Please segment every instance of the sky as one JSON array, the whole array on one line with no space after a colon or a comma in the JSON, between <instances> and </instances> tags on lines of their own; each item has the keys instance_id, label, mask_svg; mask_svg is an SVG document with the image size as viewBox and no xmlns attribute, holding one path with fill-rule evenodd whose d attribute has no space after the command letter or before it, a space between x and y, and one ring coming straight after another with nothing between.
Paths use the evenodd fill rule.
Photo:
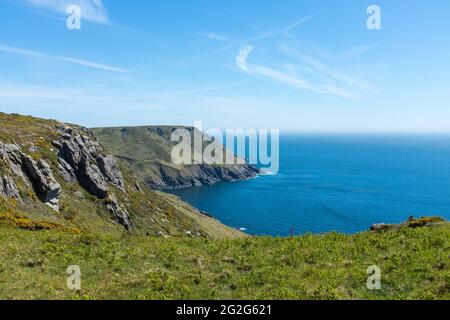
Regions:
<instances>
[{"instance_id":1,"label":"sky","mask_svg":"<svg viewBox=\"0 0 450 320\"><path fill-rule=\"evenodd\" d=\"M194 121L203 121L205 127L226 129L249 128L307 132L360 133L450 133L450 1L446 0L348 0L344 1L326 0L135 0L129 1L107 0L0 0L0 112L26 114L80 124L90 127L132 125L193 125ZM69 16L65 11L72 3L81 7L81 30L70 30L65 23ZM367 7L377 5L381 10L381 30L369 30Z\"/></svg>"}]
</instances>

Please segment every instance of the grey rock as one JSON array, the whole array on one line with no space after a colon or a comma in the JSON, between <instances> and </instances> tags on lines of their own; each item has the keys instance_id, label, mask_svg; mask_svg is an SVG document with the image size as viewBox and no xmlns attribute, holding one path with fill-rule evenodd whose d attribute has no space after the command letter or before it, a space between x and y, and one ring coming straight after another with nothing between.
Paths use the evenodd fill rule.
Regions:
<instances>
[{"instance_id":1,"label":"grey rock","mask_svg":"<svg viewBox=\"0 0 450 320\"><path fill-rule=\"evenodd\" d=\"M20 147L14 144L5 144L0 141L0 159L4 161L14 174L20 177L23 177L23 175L21 167L21 151Z\"/></svg>"},{"instance_id":2,"label":"grey rock","mask_svg":"<svg viewBox=\"0 0 450 320\"><path fill-rule=\"evenodd\" d=\"M72 138L71 134L67 133L64 133L62 136L63 139L70 140Z\"/></svg>"},{"instance_id":3,"label":"grey rock","mask_svg":"<svg viewBox=\"0 0 450 320\"><path fill-rule=\"evenodd\" d=\"M108 186L97 165L89 163L89 159L83 158L80 164L78 178L80 185L93 195L97 196L98 198L103 199L107 197L108 193Z\"/></svg>"},{"instance_id":4,"label":"grey rock","mask_svg":"<svg viewBox=\"0 0 450 320\"><path fill-rule=\"evenodd\" d=\"M107 200L107 206L106 204L107 209L112 216L116 220L123 226L128 230L132 230L132 224L130 220L129 215L126 209L121 206L118 202L114 194L110 194Z\"/></svg>"},{"instance_id":5,"label":"grey rock","mask_svg":"<svg viewBox=\"0 0 450 320\"><path fill-rule=\"evenodd\" d=\"M77 183L90 193L101 199L106 199L106 207L111 216L128 230L132 230L132 223L126 209L108 189L108 181L125 191L125 183L118 166L113 157L104 153L103 147L99 144L87 129L72 128L61 124L56 128L60 133L61 139L52 141L53 146L57 149L58 162L57 167L65 181L69 183ZM0 141L0 156L2 167L5 163L7 172L12 172L22 177L26 184L31 185L37 197L44 203L56 211L59 211L59 200L62 192L60 184L56 180L49 164L43 160L35 160L31 157L21 152L21 148L14 144L5 144ZM19 191L13 179L9 175L0 176L0 195L20 199ZM78 191L73 195L84 200L83 194ZM36 149L29 149L30 154Z\"/></svg>"},{"instance_id":6,"label":"grey rock","mask_svg":"<svg viewBox=\"0 0 450 320\"><path fill-rule=\"evenodd\" d=\"M64 180L69 183L73 183L77 182L77 179L74 170L63 158L59 158L58 161L58 166L59 170L62 175Z\"/></svg>"},{"instance_id":7,"label":"grey rock","mask_svg":"<svg viewBox=\"0 0 450 320\"><path fill-rule=\"evenodd\" d=\"M166 239L170 238L170 236L166 233L163 231L159 231L157 232L158 236L162 237Z\"/></svg>"},{"instance_id":8,"label":"grey rock","mask_svg":"<svg viewBox=\"0 0 450 320\"><path fill-rule=\"evenodd\" d=\"M40 200L56 211L60 210L59 209L59 199L61 192L61 187L58 183L53 176L50 166L42 159L36 162L30 157L22 153L22 163L23 169L32 183L34 189L36 193Z\"/></svg>"},{"instance_id":9,"label":"grey rock","mask_svg":"<svg viewBox=\"0 0 450 320\"><path fill-rule=\"evenodd\" d=\"M85 198L83 194L79 191L76 191L74 194L76 197L82 200L86 199Z\"/></svg>"},{"instance_id":10,"label":"grey rock","mask_svg":"<svg viewBox=\"0 0 450 320\"><path fill-rule=\"evenodd\" d=\"M81 161L82 154L82 150L80 146L77 145L74 141L70 140L68 141L62 141L62 146L60 150L59 151L59 157L63 159L65 161L72 167L74 172L77 172L79 169L79 165Z\"/></svg>"},{"instance_id":11,"label":"grey rock","mask_svg":"<svg viewBox=\"0 0 450 320\"><path fill-rule=\"evenodd\" d=\"M6 175L1 178L0 179L0 195L7 197L16 199L20 199L20 197L18 189L13 179L9 176Z\"/></svg>"},{"instance_id":12,"label":"grey rock","mask_svg":"<svg viewBox=\"0 0 450 320\"><path fill-rule=\"evenodd\" d=\"M204 164L200 165L190 165L188 171L179 172L169 167L159 167L159 177L149 181L145 181L148 186L155 189L180 189L195 186L208 185L212 185L221 181L230 182L246 180L256 177L260 172L259 170L249 165L235 165L219 166Z\"/></svg>"},{"instance_id":13,"label":"grey rock","mask_svg":"<svg viewBox=\"0 0 450 320\"><path fill-rule=\"evenodd\" d=\"M121 173L117 164L114 159L111 155L106 155L108 156L101 156L97 158L97 162L100 169L103 175L111 182L117 186L121 189L124 190L125 186L123 177Z\"/></svg>"},{"instance_id":14,"label":"grey rock","mask_svg":"<svg viewBox=\"0 0 450 320\"><path fill-rule=\"evenodd\" d=\"M101 145L92 137L87 129L80 135L70 128L66 127L60 129L62 132L62 139L52 144L59 149L59 168L61 173L66 181L74 182L78 181L82 187L92 194L102 199L106 198L108 194L108 182L112 183L124 191L125 187L124 180L117 164L112 156L104 154Z\"/></svg>"},{"instance_id":15,"label":"grey rock","mask_svg":"<svg viewBox=\"0 0 450 320\"><path fill-rule=\"evenodd\" d=\"M370 227L370 231L380 232L382 231L386 231L392 228L394 226L390 224L380 223L382 224L374 224Z\"/></svg>"},{"instance_id":16,"label":"grey rock","mask_svg":"<svg viewBox=\"0 0 450 320\"><path fill-rule=\"evenodd\" d=\"M61 142L57 140L53 140L52 143L52 145L56 147L58 149L62 148L62 146Z\"/></svg>"},{"instance_id":17,"label":"grey rock","mask_svg":"<svg viewBox=\"0 0 450 320\"><path fill-rule=\"evenodd\" d=\"M17 152L15 151L20 151L20 147L14 144L5 144L4 146L4 150L8 153Z\"/></svg>"}]
</instances>

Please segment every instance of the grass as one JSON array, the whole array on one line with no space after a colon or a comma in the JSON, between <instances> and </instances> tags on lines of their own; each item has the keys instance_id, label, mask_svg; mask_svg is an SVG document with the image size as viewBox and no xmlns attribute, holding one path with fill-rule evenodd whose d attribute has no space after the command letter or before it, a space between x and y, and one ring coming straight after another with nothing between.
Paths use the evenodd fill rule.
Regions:
<instances>
[{"instance_id":1,"label":"grass","mask_svg":"<svg viewBox=\"0 0 450 320\"><path fill-rule=\"evenodd\" d=\"M188 182L194 178L199 178L203 175L198 165L175 165L172 160L172 154L173 147L179 143L170 141L173 129L193 129L193 128L174 126L142 126L140 127L125 127L103 128L95 128L91 129L97 138L118 160L122 167L130 167L134 171L139 173L139 178L143 181L151 185L157 185L163 188L171 188L177 186L164 181L169 177L174 180L181 179ZM192 144L192 160L199 154ZM218 167L229 168L233 166L223 164L217 164L212 167ZM224 160L228 158L227 152L224 148ZM210 143L204 142L202 147L206 147ZM163 176L161 172L162 168L165 171ZM204 156L200 153L200 157Z\"/></svg>"},{"instance_id":2,"label":"grass","mask_svg":"<svg viewBox=\"0 0 450 320\"><path fill-rule=\"evenodd\" d=\"M46 221L34 221L31 219L20 214L15 211L5 211L0 213L0 222L5 223L17 228L27 230L33 231L42 230L58 230L70 233L78 234L82 232L79 229L67 227L54 222Z\"/></svg>"},{"instance_id":3,"label":"grass","mask_svg":"<svg viewBox=\"0 0 450 320\"><path fill-rule=\"evenodd\" d=\"M62 124L53 120L48 120L14 114L0 113L0 141L4 143L13 143L21 147L22 151L36 160L43 159L50 165L55 178L61 186L60 207L59 212L55 212L39 200L30 184L12 172L9 164L0 158L0 176L6 175L12 177L18 187L21 199L17 201L0 197L0 219L18 227L30 229L43 229L70 228L85 232L114 234L118 236L126 231L111 215L107 209L107 200L99 199L90 194L77 183L70 183L65 181L58 167L58 160L57 151L51 142L61 138L61 133L58 129ZM134 227L133 232L142 235L181 237L186 236L201 237L213 239L243 237L244 235L238 231L223 225L218 221L202 214L197 210L171 195L150 190L142 184L141 190L137 190L136 185L139 180L139 171L135 172L127 165L121 167L121 171L125 180L126 193L109 183L109 189L129 214ZM77 125L70 125L77 134L85 134ZM148 152L153 152L153 148L143 148Z\"/></svg>"},{"instance_id":4,"label":"grass","mask_svg":"<svg viewBox=\"0 0 450 320\"><path fill-rule=\"evenodd\" d=\"M36 198L31 188L16 177L22 201L0 198L0 299L450 299L450 225L437 218L425 218L409 221L403 225L382 227L380 232L367 232L351 236L333 233L324 235L309 235L284 239L259 237L251 238L202 214L176 197L144 188L138 190L134 184L140 180L129 165L122 168L126 182L126 193L111 187L120 203L126 207L134 223L133 234L127 233L109 217L104 201L90 195L78 185L65 182L57 171L57 156L51 141L60 137L56 129L58 122L0 113L0 142L19 144L26 154L32 146L37 150L31 154L36 159L45 159L52 167L55 176L62 188L60 213L54 212ZM378 265L382 271L382 290L372 292L366 288L367 267ZM82 274L82 288L79 292L67 289L67 268L71 265L80 265ZM160 149L125 150L157 153L139 154L139 158L161 157L168 150L167 144L160 144L167 147ZM135 138L131 128L127 136L142 142L143 129L138 127ZM0 161L0 174L12 174L6 163ZM151 138L156 139L165 140L150 130ZM75 196L75 192L81 192L82 198ZM164 127L165 136L171 130Z\"/></svg>"},{"instance_id":5,"label":"grass","mask_svg":"<svg viewBox=\"0 0 450 320\"><path fill-rule=\"evenodd\" d=\"M7 299L450 299L450 223L437 223L432 226L417 228L405 226L401 228L384 232L367 232L351 236L334 233L323 235L309 235L284 239L260 237L230 240L168 239L130 235L115 236L84 234L74 235L55 230L25 231L0 223L0 299ZM69 265L79 265L82 273L82 289L78 291L68 290L66 286L67 277L66 270ZM372 291L366 288L367 277L366 270L370 265L378 265L382 271L382 290Z\"/></svg>"}]
</instances>

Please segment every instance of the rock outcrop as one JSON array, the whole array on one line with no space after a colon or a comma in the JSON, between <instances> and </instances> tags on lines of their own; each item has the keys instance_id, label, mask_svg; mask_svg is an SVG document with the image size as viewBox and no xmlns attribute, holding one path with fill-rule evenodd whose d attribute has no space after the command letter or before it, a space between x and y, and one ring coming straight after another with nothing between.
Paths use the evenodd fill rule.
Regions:
<instances>
[{"instance_id":1,"label":"rock outcrop","mask_svg":"<svg viewBox=\"0 0 450 320\"><path fill-rule=\"evenodd\" d=\"M196 131L200 136L202 133L191 127L156 127L147 126L141 127L99 128L93 130L98 140L113 153L120 164L129 168L136 173L151 189L179 189L193 186L210 185L223 181L229 182L252 179L259 174L259 170L247 164L238 164L238 160L232 164L216 164L212 165L204 164L176 165L172 162L171 155L173 148L176 144L172 140L172 133L178 129L186 129L192 136ZM217 149L223 148L224 154L224 160L232 156L231 152L226 150L221 144L217 142ZM209 142L211 138L204 136Z\"/></svg>"},{"instance_id":2,"label":"rock outcrop","mask_svg":"<svg viewBox=\"0 0 450 320\"><path fill-rule=\"evenodd\" d=\"M81 128L82 134L75 132L71 127L62 127L58 129L62 132L62 140L53 141L53 145L59 150L58 154L59 168L64 178L68 182L73 182L77 181L83 188L96 197L103 199L108 196L108 186L107 182L110 182L122 190L125 190L125 184L121 173L113 157L109 155L104 154L102 148L98 142L91 136L89 131Z\"/></svg>"},{"instance_id":3,"label":"rock outcrop","mask_svg":"<svg viewBox=\"0 0 450 320\"><path fill-rule=\"evenodd\" d=\"M109 189L108 182L112 183L123 192L125 192L125 185L123 177L115 160L111 155L105 154L102 147L87 129L81 128L77 130L67 126L62 126L58 128L61 134L61 140L53 141L53 145L58 149L58 167L63 177L67 182L72 183L78 182L86 191L100 199L106 199L106 207L111 216L128 230L132 230L132 224L127 210L118 202L116 197Z\"/></svg>"},{"instance_id":4,"label":"rock outcrop","mask_svg":"<svg viewBox=\"0 0 450 320\"><path fill-rule=\"evenodd\" d=\"M61 188L60 184L56 181L54 177L50 167L45 161L41 159L37 162L30 157L26 155L22 154L22 164L24 172L26 173L30 180L36 193L40 200L52 208L56 211L60 210L59 209L59 199L61 192Z\"/></svg>"},{"instance_id":5,"label":"rock outcrop","mask_svg":"<svg viewBox=\"0 0 450 320\"><path fill-rule=\"evenodd\" d=\"M23 153L18 145L12 144L5 144L0 141L0 158L6 165L5 167L14 175L22 179L27 186L31 184L38 198L44 203L56 211L59 211L59 199L61 192L61 187L54 177L50 165L43 160L35 161L29 156ZM20 199L19 191L13 178L9 175L4 175L0 180L0 194L6 197Z\"/></svg>"},{"instance_id":6,"label":"rock outcrop","mask_svg":"<svg viewBox=\"0 0 450 320\"><path fill-rule=\"evenodd\" d=\"M108 155L104 156L101 156L97 158L97 162L101 172L106 179L111 182L118 187L123 190L124 190L125 187L123 178L118 166L116 162L113 157L114 156Z\"/></svg>"},{"instance_id":7,"label":"rock outcrop","mask_svg":"<svg viewBox=\"0 0 450 320\"><path fill-rule=\"evenodd\" d=\"M18 189L14 181L10 176L6 175L2 177L0 177L0 196L17 199L20 199L20 197Z\"/></svg>"},{"instance_id":8,"label":"rock outcrop","mask_svg":"<svg viewBox=\"0 0 450 320\"><path fill-rule=\"evenodd\" d=\"M399 224L385 224L387 223L374 224L370 227L369 231L376 232L384 232L392 230L397 230L403 228L418 228L430 226L446 222L446 220L440 217L425 217L417 218L410 216L407 222Z\"/></svg>"},{"instance_id":9,"label":"rock outcrop","mask_svg":"<svg viewBox=\"0 0 450 320\"><path fill-rule=\"evenodd\" d=\"M116 196L109 191L108 181L125 193L125 185L123 177L116 162L111 155L105 154L102 147L86 128L74 128L64 125L59 125L56 130L61 139L52 141L53 146L57 149L58 164L57 168L65 181L69 183L78 184L91 194L101 199L105 199L106 207L111 216L127 229L132 229L132 224L127 211L117 200ZM11 174L23 180L26 186L32 187L37 198L54 210L59 212L59 202L62 191L61 186L55 178L50 165L43 159L37 160L22 152L20 146L15 144L5 144L0 141L0 160L5 164L0 175L0 196L20 199L19 190ZM33 148L33 154L37 152L37 148ZM3 170L10 173L5 175Z\"/></svg>"},{"instance_id":10,"label":"rock outcrop","mask_svg":"<svg viewBox=\"0 0 450 320\"><path fill-rule=\"evenodd\" d=\"M5 219L12 219L15 227L18 218L21 226L35 230L41 230L44 226L61 230L71 229L95 233L105 233L118 235L126 231L140 235L155 236L162 234L173 237L185 237L188 231L193 231L189 236L214 239L239 238L246 236L235 229L226 227L216 220L201 214L196 209L167 193L157 192L143 186L143 170L136 170L127 163L123 166L112 154L116 154L115 150L97 140L92 131L76 125L15 114L7 114L0 112L0 215L5 215ZM140 149L146 149L140 144L128 143L122 155L132 161L133 153L125 150L131 146ZM167 159L160 157L165 153L160 153L154 158L167 163ZM161 139L165 133L163 129L154 134ZM118 145L123 141L119 133L118 139L111 137ZM123 138L133 137L124 131Z\"/></svg>"},{"instance_id":11,"label":"rock outcrop","mask_svg":"<svg viewBox=\"0 0 450 320\"><path fill-rule=\"evenodd\" d=\"M129 215L126 209L118 203L116 196L114 194L110 194L107 199L107 208L112 217L114 218L122 225L128 230L132 230L132 224L129 218Z\"/></svg>"},{"instance_id":12,"label":"rock outcrop","mask_svg":"<svg viewBox=\"0 0 450 320\"><path fill-rule=\"evenodd\" d=\"M184 171L174 170L170 167L165 167L161 166L159 169L159 175L150 179L145 179L146 184L155 189L179 189L193 186L212 185L222 181L227 182L231 182L247 180L255 177L259 174L259 170L249 165L241 165L217 166L204 164L202 165L193 165L186 167Z\"/></svg>"},{"instance_id":13,"label":"rock outcrop","mask_svg":"<svg viewBox=\"0 0 450 320\"><path fill-rule=\"evenodd\" d=\"M12 144L4 144L4 143L0 141L0 158L13 173L18 176L23 177L22 168L20 147L18 145Z\"/></svg>"}]
</instances>

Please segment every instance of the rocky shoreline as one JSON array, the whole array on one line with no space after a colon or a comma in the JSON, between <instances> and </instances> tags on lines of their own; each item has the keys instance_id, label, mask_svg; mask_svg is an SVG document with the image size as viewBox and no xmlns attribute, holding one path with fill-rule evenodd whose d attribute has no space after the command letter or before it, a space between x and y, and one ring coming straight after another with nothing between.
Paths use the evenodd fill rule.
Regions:
<instances>
[{"instance_id":1,"label":"rocky shoreline","mask_svg":"<svg viewBox=\"0 0 450 320\"><path fill-rule=\"evenodd\" d=\"M172 149L176 145L171 138L173 131L182 128L194 135L195 128L171 126L144 126L142 127L128 127L96 128L92 129L96 137L116 158L118 162L138 173L142 181L148 186L153 189L161 190L186 188L196 186L211 185L221 182L231 182L248 180L254 178L260 174L260 170L248 164L228 164L217 164L211 165L205 164L176 165L172 162L171 155ZM230 156L222 145L224 149L224 159Z\"/></svg>"},{"instance_id":2,"label":"rocky shoreline","mask_svg":"<svg viewBox=\"0 0 450 320\"><path fill-rule=\"evenodd\" d=\"M260 174L260 170L249 165L218 166L208 165L194 165L187 167L188 174L173 171L166 167L160 167L160 176L145 181L146 185L153 189L166 190L171 190L182 189L192 187L209 186L221 182L233 182L250 180L256 177Z\"/></svg>"}]
</instances>

